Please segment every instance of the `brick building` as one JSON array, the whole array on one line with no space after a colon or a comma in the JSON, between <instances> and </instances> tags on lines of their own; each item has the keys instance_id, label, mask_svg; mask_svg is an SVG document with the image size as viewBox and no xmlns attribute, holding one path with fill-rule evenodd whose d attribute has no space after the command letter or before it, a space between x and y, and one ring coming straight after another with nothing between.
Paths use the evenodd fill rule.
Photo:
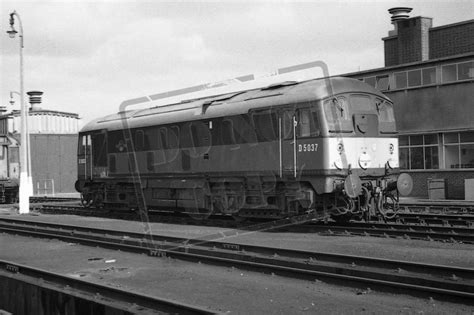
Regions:
<instances>
[{"instance_id":1,"label":"brick building","mask_svg":"<svg viewBox=\"0 0 474 315\"><path fill-rule=\"evenodd\" d=\"M385 67L344 75L362 80L378 88L394 101L399 136L400 167L414 178L413 196L424 197L434 196L434 182L443 191L437 196L453 199L464 199L472 194L465 191L469 180L474 178L474 20L467 21L436 27L432 26L432 18L422 17L409 17L410 8L395 8L389 10L395 29L390 31L388 37L383 38L385 53Z\"/></svg>"}]
</instances>

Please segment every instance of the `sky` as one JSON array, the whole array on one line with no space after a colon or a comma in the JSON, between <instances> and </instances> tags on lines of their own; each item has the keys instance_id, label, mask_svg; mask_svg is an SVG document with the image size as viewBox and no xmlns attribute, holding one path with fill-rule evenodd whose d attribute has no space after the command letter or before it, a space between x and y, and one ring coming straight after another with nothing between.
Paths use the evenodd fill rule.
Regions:
<instances>
[{"instance_id":1,"label":"sky","mask_svg":"<svg viewBox=\"0 0 474 315\"><path fill-rule=\"evenodd\" d=\"M266 74L278 68L315 61L325 62L331 75L384 67L383 38L392 28L388 8L403 6L413 7L410 16L432 17L434 27L473 19L474 5L473 0L433 1L307 1L303 2L285 1L224 1L214 2L192 1L71 1L65 0L48 1L0 0L0 105L7 106L8 110L19 109L19 98L15 95L15 106L10 106L10 91L19 91L19 39L10 39L5 32L9 29L9 14L15 10L21 16L24 38L24 91L39 90L44 92L42 108L77 113L84 123L96 118L118 112L120 103L125 100L211 82L216 82L248 74ZM16 30L19 24L15 21Z\"/></svg>"}]
</instances>

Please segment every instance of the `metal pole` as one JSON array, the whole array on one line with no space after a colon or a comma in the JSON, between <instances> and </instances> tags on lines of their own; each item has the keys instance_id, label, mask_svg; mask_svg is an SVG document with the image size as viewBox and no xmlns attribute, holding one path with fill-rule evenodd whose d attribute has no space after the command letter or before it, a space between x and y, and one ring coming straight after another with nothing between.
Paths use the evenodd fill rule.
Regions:
<instances>
[{"instance_id":1,"label":"metal pole","mask_svg":"<svg viewBox=\"0 0 474 315\"><path fill-rule=\"evenodd\" d=\"M24 84L23 80L24 76L23 51L24 45L24 37L22 23L19 14L15 11L10 14L10 23L13 29L14 17L17 18L19 26L20 48L20 88L21 110L21 126L20 169L19 206L19 210L20 214L25 214L29 213L29 206L30 190L28 182L28 133L26 119L27 113L24 98Z\"/></svg>"}]
</instances>

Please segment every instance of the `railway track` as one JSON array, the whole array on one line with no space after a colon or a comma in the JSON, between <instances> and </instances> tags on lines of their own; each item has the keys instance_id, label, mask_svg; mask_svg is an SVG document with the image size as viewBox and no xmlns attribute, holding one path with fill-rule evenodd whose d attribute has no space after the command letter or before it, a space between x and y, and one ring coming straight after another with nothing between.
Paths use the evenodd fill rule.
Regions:
<instances>
[{"instance_id":1,"label":"railway track","mask_svg":"<svg viewBox=\"0 0 474 315\"><path fill-rule=\"evenodd\" d=\"M400 212L395 219L388 221L391 222L395 222L401 224L433 225L451 226L468 227L474 227L474 214L467 214L463 213L457 214L445 214L423 213L410 213Z\"/></svg>"},{"instance_id":2,"label":"railway track","mask_svg":"<svg viewBox=\"0 0 474 315\"><path fill-rule=\"evenodd\" d=\"M342 235L349 236L367 236L393 238L414 239L419 240L474 244L474 228L438 226L407 225L405 224L352 222L346 225L338 225L328 224L324 225L318 224L306 224L294 227L284 228L288 231L303 233L318 233L322 235L329 235L338 236Z\"/></svg>"},{"instance_id":3,"label":"railway track","mask_svg":"<svg viewBox=\"0 0 474 315\"><path fill-rule=\"evenodd\" d=\"M54 202L71 202L80 201L80 198L72 197L61 197L41 196L33 196L31 197L30 198L30 203L35 203Z\"/></svg>"},{"instance_id":4,"label":"railway track","mask_svg":"<svg viewBox=\"0 0 474 315\"><path fill-rule=\"evenodd\" d=\"M170 300L127 291L121 289L87 281L72 277L8 261L0 260L0 277L12 279L23 283L32 284L43 289L88 301L105 306L120 314L126 314L130 313L137 314L215 314L215 312L199 307ZM41 310L37 309L31 311L38 312Z\"/></svg>"},{"instance_id":5,"label":"railway track","mask_svg":"<svg viewBox=\"0 0 474 315\"><path fill-rule=\"evenodd\" d=\"M151 234L135 233L112 230L34 222L9 218L0 218L0 230L4 232L46 238L57 238L65 241L109 248L138 253L146 253L151 256L163 257L167 256L179 259L222 265L309 280L320 280L346 285L423 296L469 304L474 304L474 269L435 265L402 261L318 252L314 252L245 245L219 241L250 232L231 230L221 232L198 239L189 239Z\"/></svg>"},{"instance_id":6,"label":"railway track","mask_svg":"<svg viewBox=\"0 0 474 315\"><path fill-rule=\"evenodd\" d=\"M474 214L474 201L464 201L458 200L454 201L432 200L425 200L423 201L412 202L402 201L400 203L400 211L408 213L420 213L443 214Z\"/></svg>"},{"instance_id":7,"label":"railway track","mask_svg":"<svg viewBox=\"0 0 474 315\"><path fill-rule=\"evenodd\" d=\"M391 222L353 222L343 225L331 222L324 224L320 222L309 223L305 221L301 222L283 221L285 225L279 226L275 221L257 222L237 222L230 218L226 220L221 217L212 218L205 221L197 221L187 216L174 213L150 212L149 216L150 222L209 225L218 227L247 229L259 225L264 230L277 229L294 232L309 233L320 233L324 235L347 235L370 236L400 238L433 241L468 243L474 244L474 229L470 223L474 216L469 215L464 219L453 214L449 220L439 215L432 215L430 220L421 218L418 214L418 220L404 221L401 217ZM89 209L72 205L42 205L40 211L44 213L61 214L73 214L77 215L106 217L130 220L141 220L137 213L122 212L113 212L101 209Z\"/></svg>"}]
</instances>

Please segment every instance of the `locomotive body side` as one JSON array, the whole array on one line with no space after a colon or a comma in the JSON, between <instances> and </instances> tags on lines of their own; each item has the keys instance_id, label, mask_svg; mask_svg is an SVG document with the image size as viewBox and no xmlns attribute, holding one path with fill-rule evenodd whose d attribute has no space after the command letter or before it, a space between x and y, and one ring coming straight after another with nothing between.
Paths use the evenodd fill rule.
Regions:
<instances>
[{"instance_id":1,"label":"locomotive body side","mask_svg":"<svg viewBox=\"0 0 474 315\"><path fill-rule=\"evenodd\" d=\"M380 196L375 203L383 206L383 196L390 196L390 201L395 201L392 192L397 189L398 157L398 146L391 102L377 91L359 81L345 78L331 78L282 85L201 99L188 103L165 106L104 117L89 124L80 133L78 161L78 178L76 189L82 193L84 204L88 206L92 204L129 208L137 208L141 197L149 208L171 209L193 213L218 213L244 217L260 217L277 218L303 213L311 209L329 210L338 215L368 211L370 198Z\"/></svg>"}]
</instances>

